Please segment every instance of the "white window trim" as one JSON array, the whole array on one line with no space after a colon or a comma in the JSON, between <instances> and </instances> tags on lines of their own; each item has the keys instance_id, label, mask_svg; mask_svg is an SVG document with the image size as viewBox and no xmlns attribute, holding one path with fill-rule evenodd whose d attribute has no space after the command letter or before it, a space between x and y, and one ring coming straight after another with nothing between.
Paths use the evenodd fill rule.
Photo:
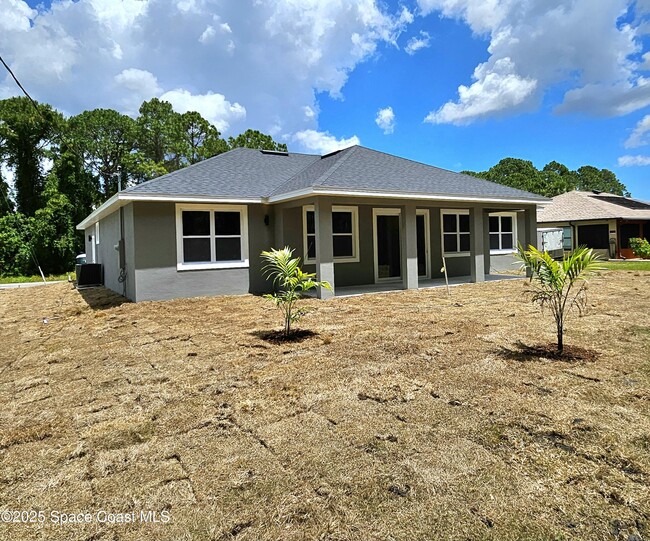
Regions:
<instances>
[{"instance_id":1,"label":"white window trim","mask_svg":"<svg viewBox=\"0 0 650 541\"><path fill-rule=\"evenodd\" d=\"M374 271L375 283L394 282L398 282L402 281L403 274L404 270L400 267L400 276L396 277L388 277L380 278L379 275L378 248L377 225L377 216L401 216L401 208L372 208L373 216L373 242L374 264ZM401 241L401 232L402 224L400 219L399 227L400 229L400 258L401 256L401 250L403 249Z\"/></svg>"},{"instance_id":2,"label":"white window trim","mask_svg":"<svg viewBox=\"0 0 650 541\"><path fill-rule=\"evenodd\" d=\"M335 263L357 263L360 261L359 250L359 229L358 206L338 206L332 206L332 212L350 212L352 216L352 237L353 257L333 257ZM308 253L307 213L309 211L315 212L315 205L304 205L302 214L303 232L303 246L304 256L303 260L305 264L316 264L316 259L312 258L308 258ZM332 237L338 234L332 233Z\"/></svg>"},{"instance_id":3,"label":"white window trim","mask_svg":"<svg viewBox=\"0 0 650 541\"><path fill-rule=\"evenodd\" d=\"M194 270L222 269L235 268L249 268L248 235L248 226L247 205L201 204L176 204L176 236L177 258L177 271ZM211 213L210 228L211 252L212 262L184 263L183 260L182 211L208 211L212 212L217 211L236 212L240 212L241 251L242 259L235 261L214 261L215 253L215 246L214 215Z\"/></svg>"},{"instance_id":4,"label":"white window trim","mask_svg":"<svg viewBox=\"0 0 650 541\"><path fill-rule=\"evenodd\" d=\"M517 216L516 212L494 212L489 214L488 221L488 247L489 245L489 234L491 233L489 229L489 217L496 216L508 216L512 218L513 230L512 232L513 236L513 249L490 249L490 254L493 255L512 254L516 252L516 247L518 242L517 227ZM501 220L499 220L499 242L501 245Z\"/></svg>"},{"instance_id":5,"label":"white window trim","mask_svg":"<svg viewBox=\"0 0 650 541\"><path fill-rule=\"evenodd\" d=\"M568 251L572 251L573 249L573 238L574 234L573 227L569 225L565 226L557 226L562 228L563 230L562 240L563 246L563 250ZM564 245L565 237L565 230L568 229L569 233L568 238L570 242L570 247L565 249ZM610 233L611 235L611 230Z\"/></svg>"},{"instance_id":6,"label":"white window trim","mask_svg":"<svg viewBox=\"0 0 650 541\"><path fill-rule=\"evenodd\" d=\"M97 222L95 224L95 234L94 236L95 244L98 245L100 244L100 224L101 223Z\"/></svg>"},{"instance_id":7,"label":"white window trim","mask_svg":"<svg viewBox=\"0 0 650 541\"><path fill-rule=\"evenodd\" d=\"M441 209L440 214L441 249L445 258L464 257L468 257L471 253L470 251L454 252L444 252L444 238L445 234L444 229L444 215L452 215L457 216L457 225L459 228L459 215L470 215L469 209ZM457 244L460 248L460 234L464 235L469 234L471 239L472 231L470 222L470 233L457 231L456 233L457 239Z\"/></svg>"},{"instance_id":8,"label":"white window trim","mask_svg":"<svg viewBox=\"0 0 650 541\"><path fill-rule=\"evenodd\" d=\"M419 275L419 278L429 279L431 275L431 268L430 245L430 216L429 209L416 209L416 216L420 215L424 216L425 237L424 241L425 245L426 273L423 275Z\"/></svg>"}]
</instances>

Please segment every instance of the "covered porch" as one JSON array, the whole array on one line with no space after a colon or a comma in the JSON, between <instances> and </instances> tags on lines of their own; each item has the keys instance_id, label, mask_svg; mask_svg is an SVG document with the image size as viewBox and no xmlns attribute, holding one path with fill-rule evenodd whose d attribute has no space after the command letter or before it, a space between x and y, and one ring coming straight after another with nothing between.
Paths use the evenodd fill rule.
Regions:
<instances>
[{"instance_id":1,"label":"covered porch","mask_svg":"<svg viewBox=\"0 0 650 541\"><path fill-rule=\"evenodd\" d=\"M275 246L291 246L302 259L304 270L316 273L318 280L327 280L333 287L333 292L321 288L318 295L322 298L370 293L446 286L442 266L447 269L450 285L514 278L494 272L514 268L507 265L501 268L495 262L504 256L510 259L517 244L536 244L536 205L521 202L399 199L359 197L338 197L319 195L280 204L273 209Z\"/></svg>"}]
</instances>

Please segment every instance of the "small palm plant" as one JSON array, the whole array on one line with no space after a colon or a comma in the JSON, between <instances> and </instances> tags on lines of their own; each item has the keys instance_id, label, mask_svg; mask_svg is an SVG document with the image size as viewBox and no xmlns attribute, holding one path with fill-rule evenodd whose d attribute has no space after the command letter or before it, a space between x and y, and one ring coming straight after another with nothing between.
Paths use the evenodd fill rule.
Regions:
<instances>
[{"instance_id":1,"label":"small palm plant","mask_svg":"<svg viewBox=\"0 0 650 541\"><path fill-rule=\"evenodd\" d=\"M300 319L306 312L296 307L296 302L301 299L304 292L319 287L323 287L331 291L332 287L328 281L314 281L316 274L303 272L299 266L301 258L293 258L293 249L286 247L282 249L273 249L261 252L261 256L265 263L263 270L265 278L272 280L277 291L273 293L264 295L265 298L273 300L276 306L281 309L284 317L284 337L289 337L291 333L291 325Z\"/></svg>"},{"instance_id":2,"label":"small palm plant","mask_svg":"<svg viewBox=\"0 0 650 541\"><path fill-rule=\"evenodd\" d=\"M519 244L517 257L522 263L521 269L528 269L531 274L530 281L532 285L529 290L532 295L532 301L539 304L542 308L549 307L555 320L557 333L557 349L560 355L563 351L563 337L565 321L569 310L575 306L581 315L586 308L586 293L587 279L600 269L599 258L592 250L583 246L578 248L560 261L556 261L546 252L542 252L530 245L527 251Z\"/></svg>"}]
</instances>

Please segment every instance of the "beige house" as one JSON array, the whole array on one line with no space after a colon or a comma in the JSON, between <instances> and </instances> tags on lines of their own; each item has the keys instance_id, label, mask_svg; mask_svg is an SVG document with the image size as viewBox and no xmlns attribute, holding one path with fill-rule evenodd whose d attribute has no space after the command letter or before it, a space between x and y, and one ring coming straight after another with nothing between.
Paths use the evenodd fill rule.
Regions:
<instances>
[{"instance_id":1,"label":"beige house","mask_svg":"<svg viewBox=\"0 0 650 541\"><path fill-rule=\"evenodd\" d=\"M631 238L650 238L650 203L602 192L592 192L572 191L554 197L551 204L538 208L537 220L540 227L562 227L564 231L564 250L571 250L582 244L594 249L603 256L609 258L631 258L636 257L628 245Z\"/></svg>"}]
</instances>

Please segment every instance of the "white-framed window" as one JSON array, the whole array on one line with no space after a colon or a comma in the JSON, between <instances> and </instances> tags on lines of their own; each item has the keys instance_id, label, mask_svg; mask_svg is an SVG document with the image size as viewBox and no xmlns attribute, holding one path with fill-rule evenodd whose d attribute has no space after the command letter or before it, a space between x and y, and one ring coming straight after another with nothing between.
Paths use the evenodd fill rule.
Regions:
<instances>
[{"instance_id":1,"label":"white-framed window","mask_svg":"<svg viewBox=\"0 0 650 541\"><path fill-rule=\"evenodd\" d=\"M240 268L249 266L248 247L248 230L247 209L246 205L220 205L176 204L177 266L178 270L216 269L225 268Z\"/></svg>"},{"instance_id":2,"label":"white-framed window","mask_svg":"<svg viewBox=\"0 0 650 541\"><path fill-rule=\"evenodd\" d=\"M101 223L97 222L95 224L95 236L94 234L95 240L95 244L99 245L100 243L100 224Z\"/></svg>"},{"instance_id":3,"label":"white-framed window","mask_svg":"<svg viewBox=\"0 0 650 541\"><path fill-rule=\"evenodd\" d=\"M489 213L489 244L491 253L512 253L516 248L517 243L516 226L516 213L512 212Z\"/></svg>"},{"instance_id":4,"label":"white-framed window","mask_svg":"<svg viewBox=\"0 0 650 541\"><path fill-rule=\"evenodd\" d=\"M469 210L463 209L441 209L442 235L443 254L447 257L453 257L466 256L470 254L470 221Z\"/></svg>"},{"instance_id":5,"label":"white-framed window","mask_svg":"<svg viewBox=\"0 0 650 541\"><path fill-rule=\"evenodd\" d=\"M334 261L338 263L359 262L358 206L332 206L332 237ZM304 262L308 264L316 263L316 242L315 211L313 205L304 205L303 210L303 231L304 253Z\"/></svg>"}]
</instances>

